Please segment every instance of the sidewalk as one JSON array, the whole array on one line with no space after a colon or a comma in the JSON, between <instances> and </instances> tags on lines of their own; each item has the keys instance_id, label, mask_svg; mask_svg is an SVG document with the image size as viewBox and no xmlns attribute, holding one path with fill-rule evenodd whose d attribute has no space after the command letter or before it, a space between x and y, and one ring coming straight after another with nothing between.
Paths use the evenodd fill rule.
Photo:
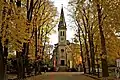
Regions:
<instances>
[{"instance_id":1,"label":"sidewalk","mask_svg":"<svg viewBox=\"0 0 120 80\"><path fill-rule=\"evenodd\" d=\"M88 74L84 74L84 75L92 78L98 80L103 80L102 77L99 78L96 76ZM108 77L108 80L120 80L120 79L117 79L113 77Z\"/></svg>"},{"instance_id":2,"label":"sidewalk","mask_svg":"<svg viewBox=\"0 0 120 80\"><path fill-rule=\"evenodd\" d=\"M17 77L17 75L15 74L7 74L7 76L8 80L18 80ZM35 74L30 75L32 76L26 75L26 78L34 77L39 75L41 74L33 75ZM41 73L44 74L44 72Z\"/></svg>"}]
</instances>

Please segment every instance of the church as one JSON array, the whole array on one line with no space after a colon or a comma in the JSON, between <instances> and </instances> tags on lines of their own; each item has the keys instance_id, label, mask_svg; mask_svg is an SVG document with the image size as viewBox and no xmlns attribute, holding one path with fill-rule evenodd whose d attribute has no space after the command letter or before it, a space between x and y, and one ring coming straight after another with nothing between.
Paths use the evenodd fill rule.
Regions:
<instances>
[{"instance_id":1,"label":"church","mask_svg":"<svg viewBox=\"0 0 120 80\"><path fill-rule=\"evenodd\" d=\"M66 41L67 34L66 36L67 28L65 20L64 12L63 7L61 9L60 20L58 24L58 42L59 43L55 44L55 49L53 51L53 63L54 67L58 70L56 71L65 71L69 68L75 67L77 63L78 64L81 64L82 60L81 62L81 59L79 59L80 55L80 52L76 53L78 52L74 52L73 54L73 50L75 50L79 51L79 44L70 43L67 39ZM74 62L77 61L78 61L78 63ZM73 59L76 58L76 60ZM78 48L75 48L76 47ZM77 60L78 59L80 60Z\"/></svg>"}]
</instances>

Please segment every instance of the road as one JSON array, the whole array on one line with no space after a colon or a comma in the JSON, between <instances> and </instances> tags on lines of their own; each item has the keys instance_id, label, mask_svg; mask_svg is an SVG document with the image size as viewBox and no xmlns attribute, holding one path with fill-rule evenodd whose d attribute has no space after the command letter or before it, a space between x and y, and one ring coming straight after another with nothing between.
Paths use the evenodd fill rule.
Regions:
<instances>
[{"instance_id":1,"label":"road","mask_svg":"<svg viewBox=\"0 0 120 80\"><path fill-rule=\"evenodd\" d=\"M95 79L88 77L82 74L84 73L81 72L50 72L46 73L41 74L43 75L34 76L26 79L29 80L95 80Z\"/></svg>"}]
</instances>

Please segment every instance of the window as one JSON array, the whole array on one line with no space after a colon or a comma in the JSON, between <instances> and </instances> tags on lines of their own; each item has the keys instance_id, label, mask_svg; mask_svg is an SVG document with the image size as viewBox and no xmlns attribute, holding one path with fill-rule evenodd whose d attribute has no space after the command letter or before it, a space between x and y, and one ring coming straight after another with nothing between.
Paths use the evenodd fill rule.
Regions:
<instances>
[{"instance_id":1,"label":"window","mask_svg":"<svg viewBox=\"0 0 120 80\"><path fill-rule=\"evenodd\" d=\"M61 49L61 52L64 52L64 49Z\"/></svg>"},{"instance_id":2,"label":"window","mask_svg":"<svg viewBox=\"0 0 120 80\"><path fill-rule=\"evenodd\" d=\"M62 36L62 30L60 33L60 36Z\"/></svg>"},{"instance_id":3,"label":"window","mask_svg":"<svg viewBox=\"0 0 120 80\"><path fill-rule=\"evenodd\" d=\"M64 35L64 30L63 32L63 37Z\"/></svg>"},{"instance_id":4,"label":"window","mask_svg":"<svg viewBox=\"0 0 120 80\"><path fill-rule=\"evenodd\" d=\"M61 31L60 34L60 36L64 36L65 35L64 31Z\"/></svg>"}]
</instances>

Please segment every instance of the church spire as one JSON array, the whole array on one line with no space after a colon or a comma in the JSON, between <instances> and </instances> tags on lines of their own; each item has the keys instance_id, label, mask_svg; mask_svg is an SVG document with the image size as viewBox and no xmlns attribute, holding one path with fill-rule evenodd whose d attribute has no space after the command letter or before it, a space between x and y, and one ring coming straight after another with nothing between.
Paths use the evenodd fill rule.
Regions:
<instances>
[{"instance_id":1,"label":"church spire","mask_svg":"<svg viewBox=\"0 0 120 80\"><path fill-rule=\"evenodd\" d=\"M64 20L64 14L63 7L63 3L62 5L60 18L63 22Z\"/></svg>"},{"instance_id":2,"label":"church spire","mask_svg":"<svg viewBox=\"0 0 120 80\"><path fill-rule=\"evenodd\" d=\"M63 4L62 5L60 17L60 20L58 25L58 29L66 29L66 24L64 15Z\"/></svg>"}]
</instances>

